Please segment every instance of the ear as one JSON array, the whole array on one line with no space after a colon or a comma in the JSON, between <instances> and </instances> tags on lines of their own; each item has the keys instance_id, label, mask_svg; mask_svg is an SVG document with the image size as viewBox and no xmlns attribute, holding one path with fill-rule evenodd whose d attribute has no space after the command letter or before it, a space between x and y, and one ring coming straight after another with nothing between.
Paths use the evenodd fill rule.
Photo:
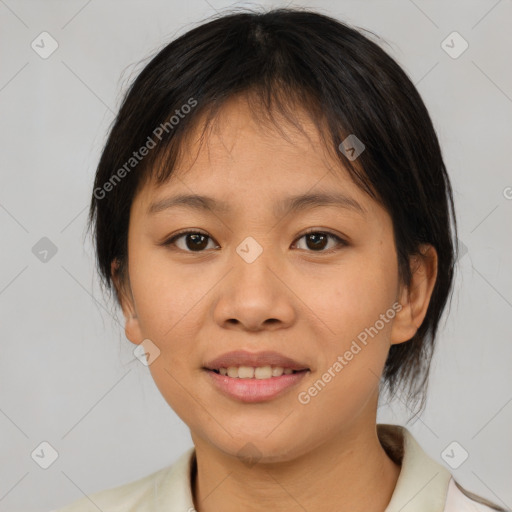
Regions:
<instances>
[{"instance_id":1,"label":"ear","mask_svg":"<svg viewBox=\"0 0 512 512\"><path fill-rule=\"evenodd\" d=\"M420 246L419 253L411 256L409 260L412 274L410 286L401 285L398 297L399 302L402 308L395 316L391 333L391 344L396 344L408 341L413 337L421 325L426 315L430 300L437 276L438 258L437 253L434 247L428 244L424 244Z\"/></svg>"},{"instance_id":2,"label":"ear","mask_svg":"<svg viewBox=\"0 0 512 512\"><path fill-rule=\"evenodd\" d=\"M119 272L119 261L116 259L111 262L111 275L119 304L120 303L125 319L125 334L128 340L137 345L139 345L143 340L142 331L140 326L128 277L123 279Z\"/></svg>"}]
</instances>

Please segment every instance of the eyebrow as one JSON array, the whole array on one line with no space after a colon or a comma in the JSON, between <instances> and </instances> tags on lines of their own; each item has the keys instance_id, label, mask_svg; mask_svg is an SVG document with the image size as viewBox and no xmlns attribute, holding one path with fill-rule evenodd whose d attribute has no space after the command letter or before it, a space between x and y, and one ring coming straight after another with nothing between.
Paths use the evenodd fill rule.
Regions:
<instances>
[{"instance_id":1,"label":"eyebrow","mask_svg":"<svg viewBox=\"0 0 512 512\"><path fill-rule=\"evenodd\" d=\"M302 194L288 197L276 203L274 207L274 216L280 217L310 208L325 206L334 206L339 208L348 209L365 216L367 211L354 199L341 193L327 192L323 193ZM209 210L221 213L229 213L231 209L228 203L207 196L194 194L180 194L174 196L168 197L153 203L148 207L147 214L152 215L174 207L185 207L199 211L205 211Z\"/></svg>"}]
</instances>

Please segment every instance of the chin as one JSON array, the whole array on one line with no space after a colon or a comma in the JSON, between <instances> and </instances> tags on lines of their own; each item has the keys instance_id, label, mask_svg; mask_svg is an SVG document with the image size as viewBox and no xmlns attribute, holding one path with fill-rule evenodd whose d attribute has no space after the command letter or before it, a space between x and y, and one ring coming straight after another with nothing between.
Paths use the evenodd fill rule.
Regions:
<instances>
[{"instance_id":1,"label":"chin","mask_svg":"<svg viewBox=\"0 0 512 512\"><path fill-rule=\"evenodd\" d=\"M220 451L229 456L235 457L243 462L250 468L257 463L264 464L280 463L290 461L304 454L308 450L308 446L301 446L297 444L299 441L293 433L284 431L279 435L274 432L269 435L268 429L264 434L244 432L244 434L232 438L223 436L222 440L214 440L210 439L210 444L214 446Z\"/></svg>"}]
</instances>

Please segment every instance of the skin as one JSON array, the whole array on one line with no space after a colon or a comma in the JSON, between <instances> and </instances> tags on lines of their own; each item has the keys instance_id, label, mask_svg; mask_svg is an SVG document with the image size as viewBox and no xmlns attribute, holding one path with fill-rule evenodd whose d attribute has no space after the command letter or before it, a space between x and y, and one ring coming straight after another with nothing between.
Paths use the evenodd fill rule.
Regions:
<instances>
[{"instance_id":1,"label":"skin","mask_svg":"<svg viewBox=\"0 0 512 512\"><path fill-rule=\"evenodd\" d=\"M136 345L149 338L161 353L148 367L163 397L190 429L196 452L198 470L192 486L195 509L200 512L252 510L301 511L383 511L391 499L400 471L381 446L376 432L379 380L391 344L408 342L424 319L436 277L438 256L432 247L422 246L424 255L410 259L414 273L410 290L400 284L392 222L388 213L352 182L338 160L326 153L313 123L304 115L301 122L308 138L282 120L287 139L270 126L262 127L251 114L243 98L231 99L222 109L215 128L200 147L196 132L170 181L159 188L149 181L137 194L131 208L128 241L128 282L118 282L115 261L111 267L126 319L126 337ZM251 351L274 350L305 364L310 370L300 384L271 401L248 404L229 398L215 388L202 367L207 361L236 348ZM309 388L349 347L358 334L374 324L396 302L403 306L326 387L305 406L297 400L298 393ZM272 206L288 195L327 190L341 192L358 201L366 215L333 206L322 206L275 218ZM229 202L232 212L198 211L178 206L149 216L147 209L152 202L179 193L198 193ZM185 235L173 247L159 244L184 228L197 229L209 235L202 253L193 250ZM236 253L237 246L250 235L264 250L250 265ZM302 235L308 227L340 236L347 246L328 238L319 250ZM261 458L250 467L238 453L249 442L256 446Z\"/></svg>"}]
</instances>

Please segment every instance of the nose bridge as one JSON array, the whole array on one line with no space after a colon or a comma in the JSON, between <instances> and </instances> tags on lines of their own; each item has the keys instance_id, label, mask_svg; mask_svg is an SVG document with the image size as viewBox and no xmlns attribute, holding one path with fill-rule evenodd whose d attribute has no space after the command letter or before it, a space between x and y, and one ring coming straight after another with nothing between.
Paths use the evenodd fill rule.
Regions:
<instances>
[{"instance_id":1,"label":"nose bridge","mask_svg":"<svg viewBox=\"0 0 512 512\"><path fill-rule=\"evenodd\" d=\"M268 267L272 267L271 262L275 252L268 246L268 236L265 241L260 237L261 244L254 236L248 236L242 240L235 249L236 256L234 260L236 279L240 282L251 282L256 285L260 280L275 279Z\"/></svg>"}]
</instances>

